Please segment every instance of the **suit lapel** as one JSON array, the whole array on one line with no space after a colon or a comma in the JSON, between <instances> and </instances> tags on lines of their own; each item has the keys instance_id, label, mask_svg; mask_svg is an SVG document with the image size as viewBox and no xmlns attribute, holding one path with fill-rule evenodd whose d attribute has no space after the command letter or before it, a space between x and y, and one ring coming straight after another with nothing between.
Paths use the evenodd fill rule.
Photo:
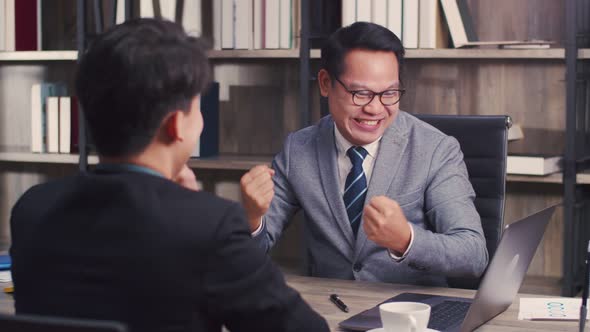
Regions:
<instances>
[{"instance_id":1,"label":"suit lapel","mask_svg":"<svg viewBox=\"0 0 590 332\"><path fill-rule=\"evenodd\" d=\"M380 144L376 160L375 160L366 198L365 205L375 196L385 195L390 187L393 180L396 176L400 165L402 156L406 148L408 142L404 115L401 110L389 128L385 131ZM367 241L367 237L361 223L357 235L354 250L354 260L356 261L361 255L363 249Z\"/></svg>"},{"instance_id":2,"label":"suit lapel","mask_svg":"<svg viewBox=\"0 0 590 332\"><path fill-rule=\"evenodd\" d=\"M317 140L317 157L322 187L335 221L351 249L354 247L354 238L351 227L348 220L343 200L340 193L339 186L337 160L337 154L334 135L334 124L331 120L328 125L323 126Z\"/></svg>"}]
</instances>

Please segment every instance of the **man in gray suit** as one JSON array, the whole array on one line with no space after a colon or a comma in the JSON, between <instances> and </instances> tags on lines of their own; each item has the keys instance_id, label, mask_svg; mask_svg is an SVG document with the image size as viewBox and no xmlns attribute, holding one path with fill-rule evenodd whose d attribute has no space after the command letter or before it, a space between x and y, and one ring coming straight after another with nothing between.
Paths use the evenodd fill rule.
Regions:
<instances>
[{"instance_id":1,"label":"man in gray suit","mask_svg":"<svg viewBox=\"0 0 590 332\"><path fill-rule=\"evenodd\" d=\"M243 201L254 237L266 250L272 248L296 211L303 209L305 217L305 240L308 270L311 275L322 277L446 286L446 277L477 277L485 270L488 259L480 218L473 204L475 195L469 180L458 141L399 109L399 101L403 93L400 76L404 50L400 40L388 29L372 23L359 22L337 30L322 49L322 68L317 76L321 94L328 98L330 114L314 125L290 134L286 139L283 150L274 158L272 168L257 166L244 175L241 181Z\"/></svg>"}]
</instances>

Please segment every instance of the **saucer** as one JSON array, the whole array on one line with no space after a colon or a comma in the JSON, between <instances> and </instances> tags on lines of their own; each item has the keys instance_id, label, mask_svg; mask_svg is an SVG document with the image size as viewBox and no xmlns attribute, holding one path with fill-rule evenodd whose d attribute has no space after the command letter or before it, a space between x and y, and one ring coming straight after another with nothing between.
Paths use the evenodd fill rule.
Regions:
<instances>
[{"instance_id":1,"label":"saucer","mask_svg":"<svg viewBox=\"0 0 590 332\"><path fill-rule=\"evenodd\" d=\"M386 331L382 328L375 328L377 329L372 329L365 332L382 332ZM438 330L434 330L434 329L427 328L426 331L429 332L439 332Z\"/></svg>"}]
</instances>

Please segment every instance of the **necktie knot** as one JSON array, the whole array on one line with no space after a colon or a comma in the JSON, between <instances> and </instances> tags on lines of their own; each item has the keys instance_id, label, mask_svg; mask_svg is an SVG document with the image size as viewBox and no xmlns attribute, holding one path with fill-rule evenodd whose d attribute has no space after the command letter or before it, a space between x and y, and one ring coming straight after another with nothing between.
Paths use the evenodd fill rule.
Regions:
<instances>
[{"instance_id":1,"label":"necktie knot","mask_svg":"<svg viewBox=\"0 0 590 332\"><path fill-rule=\"evenodd\" d=\"M351 161L354 168L355 167L362 166L362 164L364 160L368 153L363 147L358 146L354 146L350 148L349 148L347 152L347 154Z\"/></svg>"}]
</instances>

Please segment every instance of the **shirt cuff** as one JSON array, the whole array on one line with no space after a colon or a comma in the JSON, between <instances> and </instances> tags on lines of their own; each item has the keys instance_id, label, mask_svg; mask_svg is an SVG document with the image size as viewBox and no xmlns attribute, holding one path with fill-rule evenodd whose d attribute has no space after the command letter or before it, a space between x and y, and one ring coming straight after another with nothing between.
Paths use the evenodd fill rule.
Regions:
<instances>
[{"instance_id":1,"label":"shirt cuff","mask_svg":"<svg viewBox=\"0 0 590 332\"><path fill-rule=\"evenodd\" d=\"M251 234L252 237L256 237L257 236L263 231L264 227L264 220L262 217L261 220L259 227L253 232Z\"/></svg>"},{"instance_id":2,"label":"shirt cuff","mask_svg":"<svg viewBox=\"0 0 590 332\"><path fill-rule=\"evenodd\" d=\"M414 238L414 233L413 229L412 224L409 224L410 228L411 235L410 242L406 250L403 254L402 256L397 256L392 250L388 249L389 255L392 259L398 262L402 260L406 257L410 250L412 246Z\"/></svg>"}]
</instances>

